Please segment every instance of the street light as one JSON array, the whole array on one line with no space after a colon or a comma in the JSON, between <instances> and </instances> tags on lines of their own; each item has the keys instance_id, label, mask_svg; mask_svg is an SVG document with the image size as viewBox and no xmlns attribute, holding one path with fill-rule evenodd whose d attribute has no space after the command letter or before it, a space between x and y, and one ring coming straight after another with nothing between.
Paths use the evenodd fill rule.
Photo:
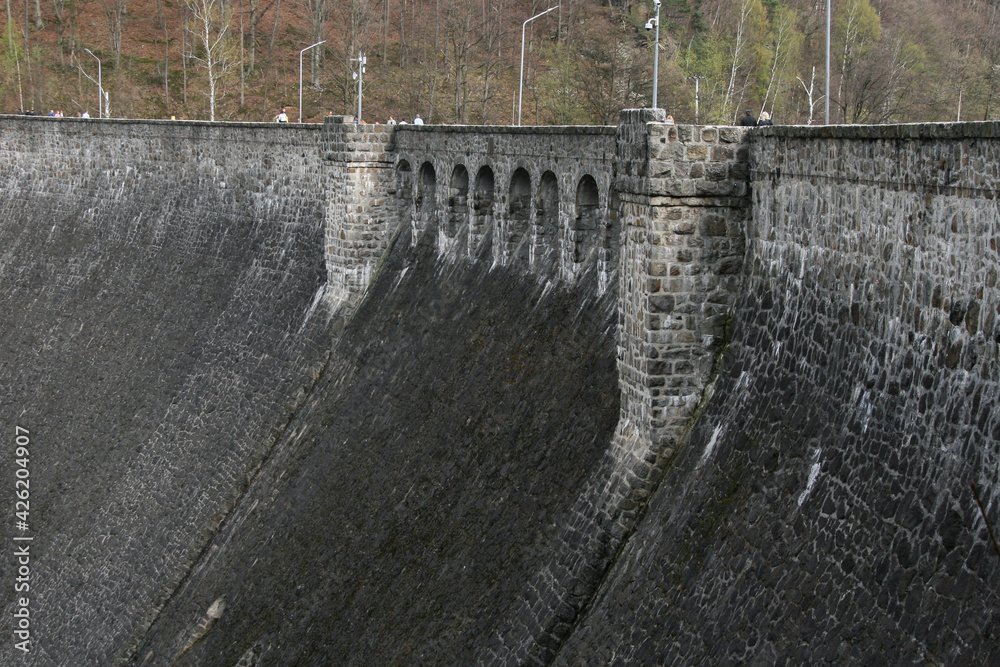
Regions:
<instances>
[{"instance_id":1,"label":"street light","mask_svg":"<svg viewBox=\"0 0 1000 667\"><path fill-rule=\"evenodd\" d=\"M299 61L299 109L298 122L302 124L302 57L304 52L315 47L325 43L326 39L300 50Z\"/></svg>"},{"instance_id":2,"label":"street light","mask_svg":"<svg viewBox=\"0 0 1000 667\"><path fill-rule=\"evenodd\" d=\"M699 124L699 80L704 79L704 76L699 76L698 75L686 77L695 81L695 125Z\"/></svg>"},{"instance_id":3,"label":"street light","mask_svg":"<svg viewBox=\"0 0 1000 667\"><path fill-rule=\"evenodd\" d=\"M363 83L363 75L366 70L367 57L360 50L358 59L351 58L351 62L358 61L358 71L351 74L353 78L358 80L358 111L356 120L359 124L362 120L362 105Z\"/></svg>"},{"instance_id":4,"label":"street light","mask_svg":"<svg viewBox=\"0 0 1000 667\"><path fill-rule=\"evenodd\" d=\"M559 8L558 4L524 21L522 27L522 40L520 64L519 94L518 99L518 121L517 125L521 126L521 111L523 95L523 81L524 59L525 34L526 26L529 22L542 16Z\"/></svg>"},{"instance_id":5,"label":"street light","mask_svg":"<svg viewBox=\"0 0 1000 667\"><path fill-rule=\"evenodd\" d=\"M652 103L652 108L657 108L658 82L658 70L659 36L660 18L661 0L654 0L654 5L656 9L656 17L648 20L645 26L647 31L651 30L655 27L654 60L654 73Z\"/></svg>"},{"instance_id":6,"label":"street light","mask_svg":"<svg viewBox=\"0 0 1000 667\"><path fill-rule=\"evenodd\" d=\"M830 110L829 106L830 96L830 71L831 53L830 49L831 39L831 0L827 0L826 5L826 53L825 98L825 124L830 125Z\"/></svg>"},{"instance_id":7,"label":"street light","mask_svg":"<svg viewBox=\"0 0 1000 667\"><path fill-rule=\"evenodd\" d=\"M98 61L99 70L98 73L98 82L99 94L98 99L99 105L98 103L99 118L103 118L102 106L103 94L103 90L101 82L101 60L88 49L86 47L84 50Z\"/></svg>"}]
</instances>

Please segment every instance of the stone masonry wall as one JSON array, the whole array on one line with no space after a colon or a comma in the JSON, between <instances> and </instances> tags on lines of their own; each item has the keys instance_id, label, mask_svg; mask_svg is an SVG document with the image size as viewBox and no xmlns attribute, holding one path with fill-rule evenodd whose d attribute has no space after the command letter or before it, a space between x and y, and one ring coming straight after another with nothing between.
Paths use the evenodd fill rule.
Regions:
<instances>
[{"instance_id":1,"label":"stone masonry wall","mask_svg":"<svg viewBox=\"0 0 1000 667\"><path fill-rule=\"evenodd\" d=\"M412 199L422 197L423 179L433 178L435 184L433 202L420 201L421 211L409 201L401 211L402 223L413 225L415 243L428 231L441 252L475 256L489 240L492 259L501 264L517 263L534 271L573 281L591 264L597 263L606 285L616 268L619 232L609 210L612 160L616 146L612 127L531 127L421 126L405 125L396 129L396 170L406 169L412 176ZM592 179L599 228L592 231L592 238L578 239L575 229L581 212L581 181ZM458 213L463 222L454 232L447 231L457 202L468 210ZM514 173L522 169L525 179L513 185ZM551 214L557 229L546 229L545 220ZM576 243L586 246L574 254Z\"/></svg>"},{"instance_id":2,"label":"stone masonry wall","mask_svg":"<svg viewBox=\"0 0 1000 667\"><path fill-rule=\"evenodd\" d=\"M294 444L307 430L284 433L327 363L338 323L361 303L398 230L411 246L397 257L399 282L419 263L399 313L450 272L462 272L471 290L496 280L498 323L515 320L507 294L525 288L542 302L560 281L573 291L560 315L572 328L572 308L595 308L588 335L605 342L617 289L619 420L613 439L596 445L536 537L542 557L522 563L526 582L519 596L511 582L495 627L462 629L463 655L483 664L775 661L991 662L999 660L997 567L969 482L976 483L989 521L998 524L1000 300L997 124L746 129L665 125L661 112L630 110L617 128L362 127L335 117L322 126L61 119L1 119L0 287L16 321L0 330L0 342L19 362L2 368L4 428L27 424L47 449L37 464L38 600L48 613L38 626L51 660L89 665L166 657L132 653L180 583L229 542L211 543L282 436ZM460 316L428 318L467 345L456 323L477 313L458 285L441 286ZM357 415L366 415L375 382L359 393ZM342 472L363 486L367 462ZM408 369L421 367L420 353L402 346ZM171 646L184 617L160 633ZM317 406L316 425L333 419ZM387 415L386 432L403 433Z\"/></svg>"},{"instance_id":3,"label":"stone masonry wall","mask_svg":"<svg viewBox=\"0 0 1000 667\"><path fill-rule=\"evenodd\" d=\"M638 425L657 452L667 457L702 397L714 358L723 343L726 322L737 292L744 251L743 237L749 206L748 150L744 143L745 130L733 127L704 127L655 123L648 125L647 161L636 164L632 174L618 173L615 180L623 201L626 241L620 312L623 421Z\"/></svg>"},{"instance_id":4,"label":"stone masonry wall","mask_svg":"<svg viewBox=\"0 0 1000 667\"><path fill-rule=\"evenodd\" d=\"M0 118L0 297L8 314L0 328L4 359L0 367L0 425L8 435L18 426L30 431L30 531L30 600L32 651L27 657L14 649L9 632L16 597L12 580L5 576L1 602L7 640L0 649L0 664L109 665L122 660L185 576L238 500L320 372L329 353L332 311L321 300L326 277L323 254L323 168L320 126L30 118ZM0 461L3 478L14 479L13 456Z\"/></svg>"},{"instance_id":5,"label":"stone masonry wall","mask_svg":"<svg viewBox=\"0 0 1000 667\"><path fill-rule=\"evenodd\" d=\"M326 298L339 302L355 304L371 281L373 273L387 249L389 241L397 223L391 205L393 181L393 134L391 126L366 124L357 126L350 116L336 116L327 119L323 127L323 154L325 169L326 202L325 206L328 291Z\"/></svg>"},{"instance_id":6,"label":"stone masonry wall","mask_svg":"<svg viewBox=\"0 0 1000 667\"><path fill-rule=\"evenodd\" d=\"M552 540L551 555L531 580L521 604L510 612L507 623L481 654L482 664L548 664L558 652L628 537L691 420L712 371L713 355L720 350L726 319L734 301L743 251L742 235L748 200L748 155L741 130L665 125L662 111L625 111L617 129L612 189L618 202L617 218L623 223L619 297L618 355L622 410L615 436Z\"/></svg>"},{"instance_id":7,"label":"stone masonry wall","mask_svg":"<svg viewBox=\"0 0 1000 667\"><path fill-rule=\"evenodd\" d=\"M748 248L730 336L712 396L589 610L563 645L554 664L994 664L1000 659L1000 563L988 527L1000 523L1000 285L1000 124L814 128L776 127L751 131L749 138L753 208L746 224Z\"/></svg>"}]
</instances>

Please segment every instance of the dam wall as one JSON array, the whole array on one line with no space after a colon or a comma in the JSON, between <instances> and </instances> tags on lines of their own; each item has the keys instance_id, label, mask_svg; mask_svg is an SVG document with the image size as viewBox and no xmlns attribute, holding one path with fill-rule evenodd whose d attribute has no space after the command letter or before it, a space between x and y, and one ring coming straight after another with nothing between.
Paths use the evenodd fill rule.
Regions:
<instances>
[{"instance_id":1,"label":"dam wall","mask_svg":"<svg viewBox=\"0 0 1000 667\"><path fill-rule=\"evenodd\" d=\"M998 124L745 129L667 125L659 111L630 110L616 128L494 128L356 125L344 116L316 125L0 118L0 288L15 317L0 325L0 342L13 361L0 367L4 428L31 432L32 536L33 653L2 652L26 664L242 665L336 664L664 664L674 662L996 662L998 573L987 524L996 526L999 458ZM8 618L20 604L10 585L1 598ZM13 459L0 462L0 473L14 477Z\"/></svg>"},{"instance_id":2,"label":"dam wall","mask_svg":"<svg viewBox=\"0 0 1000 667\"><path fill-rule=\"evenodd\" d=\"M1000 453L998 284L1000 229L1000 146L997 123L956 125L763 129L748 136L753 206L746 222L746 255L733 321L710 400L589 609L560 650L554 664L775 663L989 664L1000 659L999 558L988 527L997 527Z\"/></svg>"},{"instance_id":3,"label":"dam wall","mask_svg":"<svg viewBox=\"0 0 1000 667\"><path fill-rule=\"evenodd\" d=\"M28 470L27 528L15 532L30 548L27 587L17 591L5 568L3 664L107 665L122 661L190 570L266 457L327 361L338 318L325 299L323 176L320 127L293 127L277 133L273 125L29 118L1 118L0 123L0 292L7 314L0 332L5 357L0 367L0 424L13 444L16 426L27 430L30 447L22 469L11 455L0 462L3 477L14 480L15 468ZM14 648L9 623L20 608L30 613L30 654ZM12 553L11 531L5 531L5 552Z\"/></svg>"}]
</instances>

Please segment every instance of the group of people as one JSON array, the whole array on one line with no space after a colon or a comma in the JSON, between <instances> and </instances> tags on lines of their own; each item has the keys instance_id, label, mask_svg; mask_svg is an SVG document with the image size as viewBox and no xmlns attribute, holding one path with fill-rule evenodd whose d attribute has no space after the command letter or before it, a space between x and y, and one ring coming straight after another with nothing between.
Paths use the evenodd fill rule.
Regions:
<instances>
[{"instance_id":1,"label":"group of people","mask_svg":"<svg viewBox=\"0 0 1000 667\"><path fill-rule=\"evenodd\" d=\"M747 109L744 116L740 120L738 125L747 127L760 126L771 126L773 123L768 112L762 111L759 119L753 117L751 110Z\"/></svg>"},{"instance_id":2,"label":"group of people","mask_svg":"<svg viewBox=\"0 0 1000 667\"><path fill-rule=\"evenodd\" d=\"M398 121L391 114L385 124L388 125L406 125L408 121L404 120ZM424 121L418 113L412 122L415 125L423 125ZM355 119L355 124L366 124L364 120ZM379 125L380 121L376 121L375 124Z\"/></svg>"},{"instance_id":3,"label":"group of people","mask_svg":"<svg viewBox=\"0 0 1000 667\"><path fill-rule=\"evenodd\" d=\"M33 109L29 110L19 109L16 113L16 115L31 116L40 116L44 114L37 112ZM46 115L48 117L61 118L65 117L64 111L60 110L51 109ZM79 117L84 118L90 118L89 113L85 110L79 113Z\"/></svg>"},{"instance_id":4,"label":"group of people","mask_svg":"<svg viewBox=\"0 0 1000 667\"><path fill-rule=\"evenodd\" d=\"M748 127L757 126L769 126L774 124L768 112L762 111L759 119L754 117L751 110L747 109L744 116L739 120L739 125ZM289 118L284 105L274 119L278 123L289 123ZM386 122L387 125L408 124L405 120L397 122L391 114ZM48 117L64 117L63 110L49 110ZM414 125L423 125L424 121L418 113L412 121ZM39 115L33 110L29 111L21 110L17 114L32 116ZM83 118L90 118L88 111L82 111L79 116ZM674 121L672 116L667 116L666 122L673 125ZM355 123L366 124L362 119L355 119ZM332 111L326 115L333 115Z\"/></svg>"},{"instance_id":5,"label":"group of people","mask_svg":"<svg viewBox=\"0 0 1000 667\"><path fill-rule=\"evenodd\" d=\"M283 106L275 117L274 122L281 123L288 123L289 120L287 112L287 108ZM397 122L391 114L386 122L387 125L406 124L408 122L404 120ZM413 125L423 125L424 121L418 113L413 120ZM366 124L364 120L360 119L355 119L355 124ZM327 117L334 116L333 112L329 110ZM376 125L381 124L376 121Z\"/></svg>"},{"instance_id":6,"label":"group of people","mask_svg":"<svg viewBox=\"0 0 1000 667\"><path fill-rule=\"evenodd\" d=\"M408 122L404 120L397 122L391 114L386 122L387 125L394 125L399 124L404 125ZM418 113L414 118L412 122L415 125L424 125L424 121Z\"/></svg>"}]
</instances>

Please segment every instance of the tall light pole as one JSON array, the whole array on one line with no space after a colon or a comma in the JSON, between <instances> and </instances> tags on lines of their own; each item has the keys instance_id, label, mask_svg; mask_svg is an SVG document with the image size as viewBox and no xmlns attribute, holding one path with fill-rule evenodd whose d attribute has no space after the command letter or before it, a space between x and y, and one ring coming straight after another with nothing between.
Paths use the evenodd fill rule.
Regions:
<instances>
[{"instance_id":1,"label":"tall light pole","mask_svg":"<svg viewBox=\"0 0 1000 667\"><path fill-rule=\"evenodd\" d=\"M517 125L521 126L521 113L523 94L523 80L524 60L525 38L526 25L530 22L542 16L559 8L559 4L550 8L524 21L522 27L522 41L520 63L519 92L518 101L518 120Z\"/></svg>"},{"instance_id":2,"label":"tall light pole","mask_svg":"<svg viewBox=\"0 0 1000 667\"><path fill-rule=\"evenodd\" d=\"M308 50L325 43L326 39L300 50L299 61L299 109L298 122L302 124L302 112L303 108L302 101L302 71L303 67L302 62L303 53Z\"/></svg>"},{"instance_id":3,"label":"tall light pole","mask_svg":"<svg viewBox=\"0 0 1000 667\"><path fill-rule=\"evenodd\" d=\"M353 73L352 78L358 79L358 105L357 122L360 123L362 119L362 105L363 83L363 75L366 70L366 65L367 59L363 52L359 51L359 55L357 59L352 58L351 62L358 61L358 71Z\"/></svg>"},{"instance_id":4,"label":"tall light pole","mask_svg":"<svg viewBox=\"0 0 1000 667\"><path fill-rule=\"evenodd\" d=\"M659 36L660 18L661 0L654 0L654 5L656 9L656 16L648 21L645 26L647 31L655 28L654 59L654 72L652 102L652 108L657 108L658 90L658 70Z\"/></svg>"},{"instance_id":5,"label":"tall light pole","mask_svg":"<svg viewBox=\"0 0 1000 667\"><path fill-rule=\"evenodd\" d=\"M831 59L831 0L827 0L826 5L826 53L825 98L825 124L830 125L830 81Z\"/></svg>"},{"instance_id":6,"label":"tall light pole","mask_svg":"<svg viewBox=\"0 0 1000 667\"><path fill-rule=\"evenodd\" d=\"M99 70L98 71L98 84L99 92L98 99L99 105L98 103L99 118L103 118L102 106L103 94L103 90L101 80L101 60L88 49L86 47L84 50L98 61Z\"/></svg>"},{"instance_id":7,"label":"tall light pole","mask_svg":"<svg viewBox=\"0 0 1000 667\"><path fill-rule=\"evenodd\" d=\"M700 76L694 75L686 78L694 80L695 84L695 125L699 124L699 80L704 79L704 76Z\"/></svg>"}]
</instances>

